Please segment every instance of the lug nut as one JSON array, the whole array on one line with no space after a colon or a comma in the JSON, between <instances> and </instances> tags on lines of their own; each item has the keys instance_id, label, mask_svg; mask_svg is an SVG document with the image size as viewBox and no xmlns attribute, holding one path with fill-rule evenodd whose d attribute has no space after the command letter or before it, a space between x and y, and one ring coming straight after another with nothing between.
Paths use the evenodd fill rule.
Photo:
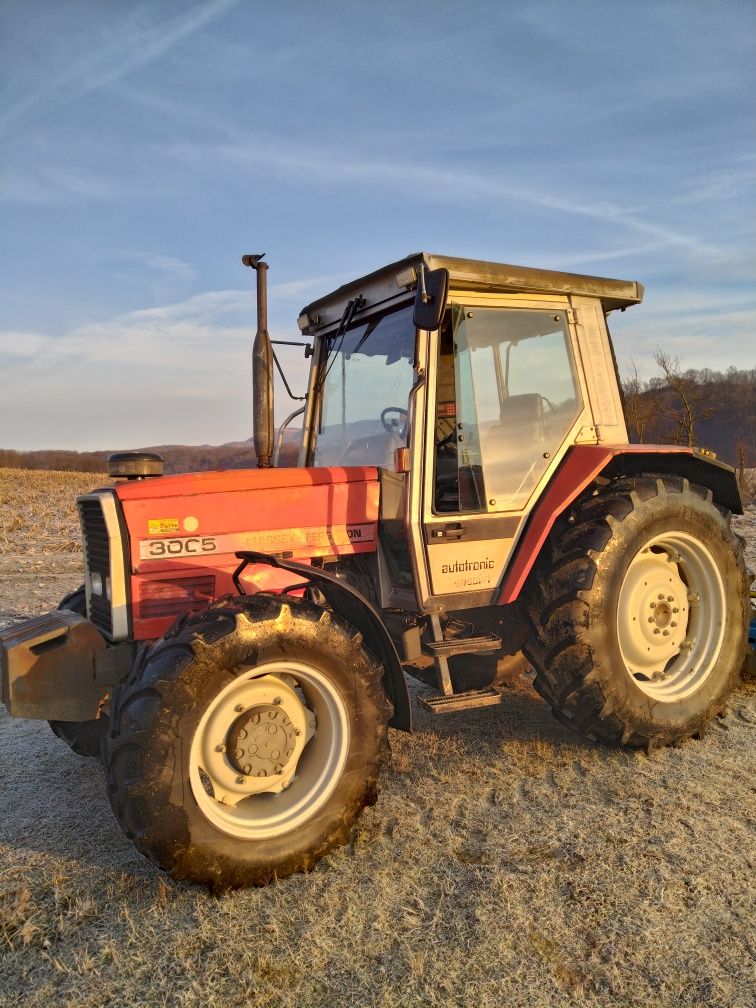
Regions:
<instances>
[{"instance_id":1,"label":"lug nut","mask_svg":"<svg viewBox=\"0 0 756 1008\"><path fill-rule=\"evenodd\" d=\"M655 617L651 616L647 618L649 623L653 623L654 622L654 618Z\"/></svg>"},{"instance_id":2,"label":"lug nut","mask_svg":"<svg viewBox=\"0 0 756 1008\"><path fill-rule=\"evenodd\" d=\"M215 751L219 753L225 753L227 749L226 745L224 744L220 744L215 747Z\"/></svg>"},{"instance_id":3,"label":"lug nut","mask_svg":"<svg viewBox=\"0 0 756 1008\"><path fill-rule=\"evenodd\" d=\"M275 705L279 705L282 703L282 699L279 697L274 697L272 703Z\"/></svg>"},{"instance_id":4,"label":"lug nut","mask_svg":"<svg viewBox=\"0 0 756 1008\"><path fill-rule=\"evenodd\" d=\"M673 596L669 595L667 597L667 601L669 602L673 602Z\"/></svg>"},{"instance_id":5,"label":"lug nut","mask_svg":"<svg viewBox=\"0 0 756 1008\"><path fill-rule=\"evenodd\" d=\"M677 613L679 612L679 608L675 607L672 608L672 613Z\"/></svg>"},{"instance_id":6,"label":"lug nut","mask_svg":"<svg viewBox=\"0 0 756 1008\"><path fill-rule=\"evenodd\" d=\"M672 629L673 628L677 627L677 622L673 621L672 621L670 625L671 625Z\"/></svg>"},{"instance_id":7,"label":"lug nut","mask_svg":"<svg viewBox=\"0 0 756 1008\"><path fill-rule=\"evenodd\" d=\"M245 708L242 704L237 704L234 708L235 712L239 713L243 712Z\"/></svg>"},{"instance_id":8,"label":"lug nut","mask_svg":"<svg viewBox=\"0 0 756 1008\"><path fill-rule=\"evenodd\" d=\"M664 636L668 636L669 635L669 631L668 630L664 630L663 633Z\"/></svg>"},{"instance_id":9,"label":"lug nut","mask_svg":"<svg viewBox=\"0 0 756 1008\"><path fill-rule=\"evenodd\" d=\"M658 634L660 633L660 629L658 627L653 630L654 634Z\"/></svg>"},{"instance_id":10,"label":"lug nut","mask_svg":"<svg viewBox=\"0 0 756 1008\"><path fill-rule=\"evenodd\" d=\"M236 777L235 782L240 785L245 783L245 777L240 775Z\"/></svg>"}]
</instances>

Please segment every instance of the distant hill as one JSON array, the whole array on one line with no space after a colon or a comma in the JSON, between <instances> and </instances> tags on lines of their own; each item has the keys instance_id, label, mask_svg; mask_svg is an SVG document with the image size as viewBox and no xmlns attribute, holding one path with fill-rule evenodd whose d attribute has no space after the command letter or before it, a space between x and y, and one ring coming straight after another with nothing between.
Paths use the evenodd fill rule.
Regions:
<instances>
[{"instance_id":1,"label":"distant hill","mask_svg":"<svg viewBox=\"0 0 756 1008\"><path fill-rule=\"evenodd\" d=\"M219 469L256 468L256 459L251 439L247 441L231 442L217 446L209 445L194 446L178 445L143 446L137 449L156 452L166 460L166 473L177 473ZM11 449L0 449L0 467L87 472L105 472L107 458L111 450L84 452L61 450L16 451ZM298 450L298 431L284 436L281 454L281 465L296 465Z\"/></svg>"},{"instance_id":2,"label":"distant hill","mask_svg":"<svg viewBox=\"0 0 756 1008\"><path fill-rule=\"evenodd\" d=\"M744 372L731 367L725 374L708 370L683 372L691 398L695 403L694 444L712 450L724 461L736 466L756 467L756 369ZM624 390L630 440L648 443L687 443L679 424L681 409L679 394L657 377L647 382L626 382ZM214 446L158 445L143 449L158 452L166 461L166 472L175 473L227 468L254 468L257 464L251 439ZM109 451L83 452L60 450L18 451L0 448L0 467L93 472L104 472ZM296 465L300 431L286 430L280 464Z\"/></svg>"}]
</instances>

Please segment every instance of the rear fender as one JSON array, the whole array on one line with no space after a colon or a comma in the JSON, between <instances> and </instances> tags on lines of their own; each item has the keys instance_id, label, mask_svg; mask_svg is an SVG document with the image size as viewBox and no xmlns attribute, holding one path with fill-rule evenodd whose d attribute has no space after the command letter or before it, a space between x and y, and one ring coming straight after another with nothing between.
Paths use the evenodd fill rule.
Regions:
<instances>
[{"instance_id":1,"label":"rear fender","mask_svg":"<svg viewBox=\"0 0 756 1008\"><path fill-rule=\"evenodd\" d=\"M235 555L243 561L233 576L237 582L245 563L264 564L284 570L303 578L318 589L335 612L360 632L367 647L381 663L384 669L383 682L386 692L394 706L394 714L388 723L393 727L408 732L412 731L411 709L406 681L396 648L378 612L364 595L341 579L322 569L265 554L253 552L240 552ZM307 587L297 583L296 588Z\"/></svg>"},{"instance_id":2,"label":"rear fender","mask_svg":"<svg viewBox=\"0 0 756 1008\"><path fill-rule=\"evenodd\" d=\"M529 517L525 531L517 546L504 578L498 600L499 604L507 604L515 601L555 521L591 482L598 477L610 479L625 475L637 475L644 472L682 476L712 491L715 502L733 513L743 514L743 506L734 468L692 448L663 445L576 445L570 450Z\"/></svg>"}]
</instances>

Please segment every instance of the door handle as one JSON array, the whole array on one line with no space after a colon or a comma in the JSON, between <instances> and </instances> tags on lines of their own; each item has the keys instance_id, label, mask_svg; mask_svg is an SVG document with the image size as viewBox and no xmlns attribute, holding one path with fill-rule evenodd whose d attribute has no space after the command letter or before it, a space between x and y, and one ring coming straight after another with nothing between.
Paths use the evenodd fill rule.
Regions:
<instances>
[{"instance_id":1,"label":"door handle","mask_svg":"<svg viewBox=\"0 0 756 1008\"><path fill-rule=\"evenodd\" d=\"M440 538L452 540L459 540L465 535L465 527L460 523L451 523L441 528L433 529L430 535L434 538Z\"/></svg>"}]
</instances>

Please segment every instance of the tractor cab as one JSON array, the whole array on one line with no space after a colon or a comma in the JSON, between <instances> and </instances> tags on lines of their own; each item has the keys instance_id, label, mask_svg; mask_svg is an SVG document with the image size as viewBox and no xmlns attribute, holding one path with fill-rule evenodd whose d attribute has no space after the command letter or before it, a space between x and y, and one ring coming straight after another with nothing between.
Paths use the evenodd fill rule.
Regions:
<instances>
[{"instance_id":1,"label":"tractor cab","mask_svg":"<svg viewBox=\"0 0 756 1008\"><path fill-rule=\"evenodd\" d=\"M637 283L429 255L417 254L344 286L302 309L299 329L315 342L298 465L317 467L369 465L379 468L381 481L382 605L407 604L405 588L411 588L420 612L494 604L508 560L541 493L574 445L624 444L628 441L605 315L641 301L643 288Z\"/></svg>"}]
</instances>

